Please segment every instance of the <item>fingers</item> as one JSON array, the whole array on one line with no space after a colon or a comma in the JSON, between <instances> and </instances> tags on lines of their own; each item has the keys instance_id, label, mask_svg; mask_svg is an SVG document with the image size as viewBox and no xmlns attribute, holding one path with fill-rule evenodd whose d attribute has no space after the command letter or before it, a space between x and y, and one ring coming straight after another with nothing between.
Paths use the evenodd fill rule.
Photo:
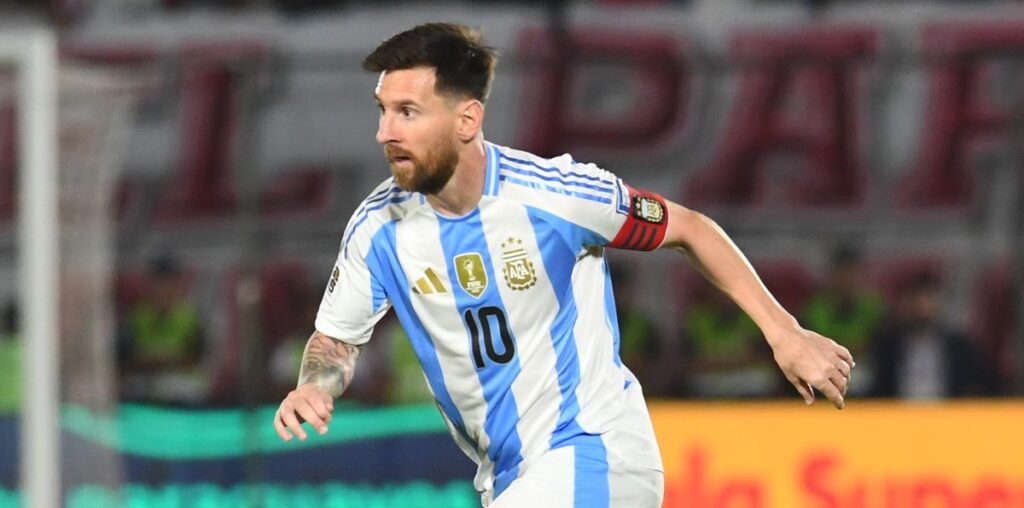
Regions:
<instances>
[{"instance_id":1,"label":"fingers","mask_svg":"<svg viewBox=\"0 0 1024 508\"><path fill-rule=\"evenodd\" d=\"M835 363L835 367L843 377L845 377L848 381L851 376L852 372L852 368L850 364L845 361L839 361Z\"/></svg>"},{"instance_id":2,"label":"fingers","mask_svg":"<svg viewBox=\"0 0 1024 508\"><path fill-rule=\"evenodd\" d=\"M825 379L812 385L825 395L828 400L832 402L837 409L843 409L844 403L843 389L839 387L830 379Z\"/></svg>"},{"instance_id":3,"label":"fingers","mask_svg":"<svg viewBox=\"0 0 1024 508\"><path fill-rule=\"evenodd\" d=\"M851 353L846 347L841 346L837 344L837 355L847 364L852 368L856 365Z\"/></svg>"},{"instance_id":4,"label":"fingers","mask_svg":"<svg viewBox=\"0 0 1024 508\"><path fill-rule=\"evenodd\" d=\"M795 377L786 376L793 385L804 400L807 405L812 405L815 401L815 397L810 385Z\"/></svg>"},{"instance_id":5,"label":"fingers","mask_svg":"<svg viewBox=\"0 0 1024 508\"><path fill-rule=\"evenodd\" d=\"M323 415L329 418L330 414L325 411L321 412L314 408L312 402L320 403L315 399L297 399L293 404L297 413L317 431L321 435L325 434L328 429ZM304 439L301 435L299 439Z\"/></svg>"},{"instance_id":6,"label":"fingers","mask_svg":"<svg viewBox=\"0 0 1024 508\"><path fill-rule=\"evenodd\" d=\"M306 431L301 427L301 422L297 419L295 410L292 407L290 403L286 400L282 405L278 412L281 420L284 425L291 434L293 434L303 441L308 437ZM285 441L290 441L291 437L289 436Z\"/></svg>"},{"instance_id":7,"label":"fingers","mask_svg":"<svg viewBox=\"0 0 1024 508\"><path fill-rule=\"evenodd\" d=\"M329 394L314 390L304 390L299 389L290 393L283 402L275 415L274 426L276 432L282 440L289 441L296 436L301 440L307 439L308 435L302 427L302 421L308 422L321 435L328 431L327 424L332 420L333 400Z\"/></svg>"},{"instance_id":8,"label":"fingers","mask_svg":"<svg viewBox=\"0 0 1024 508\"><path fill-rule=\"evenodd\" d=\"M852 355L847 348L832 341L834 347L835 353L840 361L833 362L835 371L829 374L829 381L839 390L840 394L845 397L852 378L852 369L856 365ZM842 401L837 407L841 409ZM837 401L830 399L835 403Z\"/></svg>"},{"instance_id":9,"label":"fingers","mask_svg":"<svg viewBox=\"0 0 1024 508\"><path fill-rule=\"evenodd\" d=\"M844 397L852 381L852 371L855 364L852 360L852 357L844 358L842 354L839 353L840 361L836 361L834 366L837 372L837 373L829 377L841 390ZM840 348L848 355L850 353L844 348Z\"/></svg>"},{"instance_id":10,"label":"fingers","mask_svg":"<svg viewBox=\"0 0 1024 508\"><path fill-rule=\"evenodd\" d=\"M834 386L836 386L840 391L841 395L845 397L847 390L849 386L849 380L846 376L841 374L842 373L837 372L830 377L830 380Z\"/></svg>"},{"instance_id":11,"label":"fingers","mask_svg":"<svg viewBox=\"0 0 1024 508\"><path fill-rule=\"evenodd\" d=\"M281 410L279 409L275 414L273 425L276 432L283 441L287 442L291 440L293 436L288 432L283 422L281 415Z\"/></svg>"},{"instance_id":12,"label":"fingers","mask_svg":"<svg viewBox=\"0 0 1024 508\"><path fill-rule=\"evenodd\" d=\"M329 396L325 398L315 398L307 399L310 405L315 412L325 424L330 422L332 418L333 401Z\"/></svg>"}]
</instances>

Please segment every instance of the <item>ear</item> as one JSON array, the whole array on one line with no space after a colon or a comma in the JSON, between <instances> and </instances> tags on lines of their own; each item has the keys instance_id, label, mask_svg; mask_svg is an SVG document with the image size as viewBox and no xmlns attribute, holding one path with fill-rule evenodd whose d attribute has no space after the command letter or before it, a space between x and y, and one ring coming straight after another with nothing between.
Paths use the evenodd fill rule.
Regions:
<instances>
[{"instance_id":1,"label":"ear","mask_svg":"<svg viewBox=\"0 0 1024 508\"><path fill-rule=\"evenodd\" d=\"M457 115L456 128L456 133L461 141L468 142L476 137L482 128L484 113L484 105L478 100L473 99L464 101L458 104L456 110Z\"/></svg>"}]
</instances>

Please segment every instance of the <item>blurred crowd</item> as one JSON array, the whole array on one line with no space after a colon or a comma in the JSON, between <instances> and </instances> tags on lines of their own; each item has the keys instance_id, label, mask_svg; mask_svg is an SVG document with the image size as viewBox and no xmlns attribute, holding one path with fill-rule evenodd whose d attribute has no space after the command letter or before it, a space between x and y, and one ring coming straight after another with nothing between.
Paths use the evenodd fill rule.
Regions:
<instances>
[{"instance_id":1,"label":"blurred crowd","mask_svg":"<svg viewBox=\"0 0 1024 508\"><path fill-rule=\"evenodd\" d=\"M852 352L858 364L850 390L853 396L920 401L931 401L965 397L992 397L1010 394L1011 370L1002 368L991 337L975 337L944 317L945 287L941 272L930 266L917 266L889 275L888 289L872 284L860 252L848 245L838 245L831 254L829 267L823 279L812 285L808 294L788 302L804 327L836 340ZM792 388L773 363L771 351L754 322L719 291L706 282L693 280L689 299L682 310L677 328L669 341L658 341L655 322L632 302L629 285L617 285L623 359L645 383L646 391L656 396L690 398L760 398L788 396ZM670 348L660 352L658 344ZM785 281L798 286L796 279Z\"/></svg>"},{"instance_id":2,"label":"blurred crowd","mask_svg":"<svg viewBox=\"0 0 1024 508\"><path fill-rule=\"evenodd\" d=\"M797 299L782 297L804 325L849 347L859 362L851 390L854 396L926 401L965 397L1007 396L1011 373L1002 367L991 338L974 336L943 317L946 287L942 272L931 266L900 267L898 273L886 274L885 286L873 284L860 252L847 243L833 247L825 274ZM697 275L684 279L684 295L674 329L667 330L645 310L633 272L612 264L623 362L636 374L652 397L695 399L790 397L791 388L775 367L770 350L755 324L727 297ZM244 351L237 350L227 362L203 361L211 339L204 331L198 306L186 291L190 277L173 259L161 257L150 266L148 287L121 312L119 350L122 396L127 400L192 405L241 403L242 366ZM266 388L258 390L260 403L274 403L294 387L301 358L320 300L322 285L287 269L265 272L266 283L286 286L281 296L264 290L264 308L278 317L263 313L261 353L256 361ZM365 348L349 398L370 405L430 401L430 397L416 358L397 320L390 313L377 327L372 343ZM209 367L234 365L238 373L216 372Z\"/></svg>"},{"instance_id":3,"label":"blurred crowd","mask_svg":"<svg viewBox=\"0 0 1024 508\"><path fill-rule=\"evenodd\" d=\"M119 276L116 343L119 396L122 401L191 407L273 404L294 387L304 347L318 309L322 288L295 265L278 266L262 272L257 328L243 328L236 322L229 325L228 337L213 337L194 290L195 274L169 254L154 258L142 273ZM994 338L974 335L945 319L946 285L941 272L929 266L905 267L886 275L884 284L873 283L860 253L848 244L833 247L825 274L796 299L777 291L804 326L836 340L852 350L858 365L850 390L853 396L919 401L1012 395L1013 363L1002 356ZM710 399L754 399L795 396L773 363L771 351L754 323L728 298L695 273L685 279L680 311L669 330L645 309L634 273L613 262L612 266L623 362L638 376L651 398ZM355 381L345 398L367 405L414 403L432 400L417 361L398 321L390 313L379 323L370 346L365 347ZM0 413L18 408L21 344L17 339L17 309L12 302L3 307L0 334ZM243 340L239 335L256 329L260 340ZM783 278L791 288L803 284L791 275Z\"/></svg>"}]
</instances>

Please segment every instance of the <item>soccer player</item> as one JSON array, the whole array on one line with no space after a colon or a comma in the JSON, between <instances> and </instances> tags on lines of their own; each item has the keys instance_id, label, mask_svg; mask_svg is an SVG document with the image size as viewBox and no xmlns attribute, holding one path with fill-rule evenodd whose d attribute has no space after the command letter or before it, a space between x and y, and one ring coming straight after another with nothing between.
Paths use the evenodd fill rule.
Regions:
<instances>
[{"instance_id":1,"label":"soccer player","mask_svg":"<svg viewBox=\"0 0 1024 508\"><path fill-rule=\"evenodd\" d=\"M380 74L374 95L380 112L377 136L393 173L356 210L349 222L304 355L297 388L282 401L273 425L283 441L308 438L300 423L307 422L321 434L327 432L335 399L349 386L359 354L380 317L393 306L418 358L429 386L456 443L479 466L474 483L485 507L659 507L663 493L662 464L640 385L618 357L618 333L605 249L672 249L688 256L705 275L749 313L768 340L779 366L808 404L813 403L815 388L841 409L854 361L845 347L804 328L770 295L740 251L714 222L655 193L632 188L611 173L565 155L550 159L484 141L482 127L496 57L477 32L460 25L429 23L398 34L379 45L363 62L364 69Z\"/></svg>"}]
</instances>

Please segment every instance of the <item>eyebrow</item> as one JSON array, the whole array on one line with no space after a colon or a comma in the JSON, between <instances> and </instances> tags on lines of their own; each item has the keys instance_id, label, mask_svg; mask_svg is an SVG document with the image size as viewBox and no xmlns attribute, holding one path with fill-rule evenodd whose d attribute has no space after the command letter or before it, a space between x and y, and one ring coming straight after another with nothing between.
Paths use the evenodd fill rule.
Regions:
<instances>
[{"instance_id":1,"label":"eyebrow","mask_svg":"<svg viewBox=\"0 0 1024 508\"><path fill-rule=\"evenodd\" d=\"M409 106L421 107L421 105L415 101L410 99L405 99L400 101L399 101L397 105L398 107ZM374 97L375 101L378 105L382 106L384 105L379 96L375 94Z\"/></svg>"}]
</instances>

